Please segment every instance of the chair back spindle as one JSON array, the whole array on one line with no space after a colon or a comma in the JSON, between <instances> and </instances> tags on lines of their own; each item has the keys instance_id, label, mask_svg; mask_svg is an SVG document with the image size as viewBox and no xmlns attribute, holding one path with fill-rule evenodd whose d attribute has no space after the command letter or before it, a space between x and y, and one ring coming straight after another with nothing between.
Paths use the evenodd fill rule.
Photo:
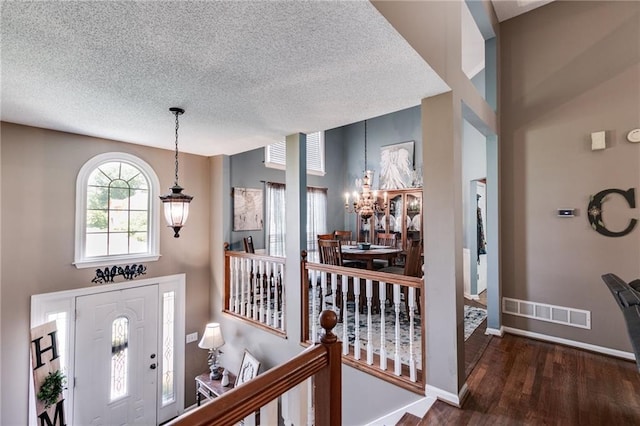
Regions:
<instances>
[{"instance_id":1,"label":"chair back spindle","mask_svg":"<svg viewBox=\"0 0 640 426\"><path fill-rule=\"evenodd\" d=\"M255 253L255 251L252 236L249 236L243 239L244 249L246 253Z\"/></svg>"}]
</instances>

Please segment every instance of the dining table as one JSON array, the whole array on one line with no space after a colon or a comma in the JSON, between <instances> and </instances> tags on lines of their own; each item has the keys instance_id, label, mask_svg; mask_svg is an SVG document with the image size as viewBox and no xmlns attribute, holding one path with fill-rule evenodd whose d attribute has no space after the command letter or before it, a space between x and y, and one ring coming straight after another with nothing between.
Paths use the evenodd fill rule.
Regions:
<instances>
[{"instance_id":1,"label":"dining table","mask_svg":"<svg viewBox=\"0 0 640 426\"><path fill-rule=\"evenodd\" d=\"M341 249L342 253L342 258L345 260L354 260L361 261L366 263L366 268L370 270L374 270L374 259L387 260L390 265L402 250L396 247L391 246L375 245L372 244L368 249L361 248L357 245L342 245Z\"/></svg>"}]
</instances>

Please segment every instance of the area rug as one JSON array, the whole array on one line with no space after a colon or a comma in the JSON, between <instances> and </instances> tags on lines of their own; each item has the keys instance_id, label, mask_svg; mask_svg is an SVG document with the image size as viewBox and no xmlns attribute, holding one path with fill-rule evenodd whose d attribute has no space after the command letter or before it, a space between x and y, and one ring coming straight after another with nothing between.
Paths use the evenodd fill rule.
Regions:
<instances>
[{"instance_id":1,"label":"area rug","mask_svg":"<svg viewBox=\"0 0 640 426\"><path fill-rule=\"evenodd\" d=\"M465 342L488 315L486 309L464 305L464 336ZM384 347L388 357L393 358L396 350L395 339L395 311L391 306L385 306L385 343ZM353 303L348 303L343 322L338 323L334 331L339 339L343 339L344 324L347 323L347 341L353 346L356 339L354 307ZM402 312L400 322L400 335L398 341L398 349L402 364L408 364L410 357L410 344L409 333L410 324ZM381 314L373 314L370 335L374 354L379 355L381 350L380 338L381 330ZM420 359L422 353L421 340L421 316L416 314L413 327L414 339L413 351L416 360ZM359 336L361 348L365 350L368 342L367 313L359 315Z\"/></svg>"},{"instance_id":2,"label":"area rug","mask_svg":"<svg viewBox=\"0 0 640 426\"><path fill-rule=\"evenodd\" d=\"M486 309L464 305L464 337L465 341L466 341L487 316L487 311Z\"/></svg>"}]
</instances>

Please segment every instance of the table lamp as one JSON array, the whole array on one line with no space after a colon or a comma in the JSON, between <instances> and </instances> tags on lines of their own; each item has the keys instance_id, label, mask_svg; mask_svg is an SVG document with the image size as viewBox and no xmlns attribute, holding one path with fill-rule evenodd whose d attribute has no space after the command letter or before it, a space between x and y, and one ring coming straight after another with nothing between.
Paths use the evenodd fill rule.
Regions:
<instances>
[{"instance_id":1,"label":"table lamp","mask_svg":"<svg viewBox=\"0 0 640 426\"><path fill-rule=\"evenodd\" d=\"M198 345L201 348L208 349L209 353L208 358L208 363L210 371L210 378L213 380L219 380L222 376L219 370L218 360L219 354L219 348L224 345L225 342L221 330L220 323L210 323L207 324L201 340Z\"/></svg>"}]
</instances>

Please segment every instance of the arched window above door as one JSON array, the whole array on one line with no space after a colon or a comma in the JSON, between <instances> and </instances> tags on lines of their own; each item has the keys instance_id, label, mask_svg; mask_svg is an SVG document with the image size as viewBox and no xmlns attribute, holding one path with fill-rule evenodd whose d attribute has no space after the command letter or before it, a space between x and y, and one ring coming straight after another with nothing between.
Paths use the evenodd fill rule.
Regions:
<instances>
[{"instance_id":1,"label":"arched window above door","mask_svg":"<svg viewBox=\"0 0 640 426\"><path fill-rule=\"evenodd\" d=\"M99 155L89 160L82 168L78 174L76 186L76 211L75 266L81 268L110 265L127 262L141 262L154 261L159 258L159 202L156 202L159 194L159 181L151 166L141 159L130 154L114 152Z\"/></svg>"}]
</instances>

